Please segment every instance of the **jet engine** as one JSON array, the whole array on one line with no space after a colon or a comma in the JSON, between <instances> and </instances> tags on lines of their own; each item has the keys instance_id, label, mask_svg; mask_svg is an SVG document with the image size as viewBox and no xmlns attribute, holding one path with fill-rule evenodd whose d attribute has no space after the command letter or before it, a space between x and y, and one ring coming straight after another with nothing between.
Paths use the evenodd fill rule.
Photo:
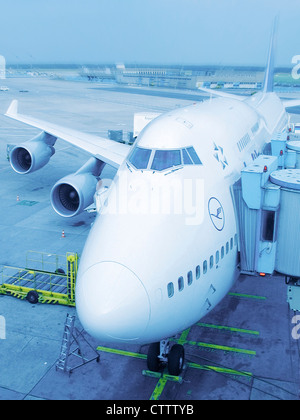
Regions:
<instances>
[{"instance_id":1,"label":"jet engine","mask_svg":"<svg viewBox=\"0 0 300 420\"><path fill-rule=\"evenodd\" d=\"M72 217L78 215L93 202L96 189L99 177L105 165L105 163L95 158L91 158L86 164L75 173L67 176L57 182L52 189L51 194L51 204L55 211L60 215L64 217Z\"/></svg>"},{"instance_id":2,"label":"jet engine","mask_svg":"<svg viewBox=\"0 0 300 420\"><path fill-rule=\"evenodd\" d=\"M47 133L43 132L38 135L32 139L26 142L16 146L11 150L10 155L10 161L11 165L15 172L21 174L25 174L33 172L41 168L47 164L55 152L54 145L57 139Z\"/></svg>"}]
</instances>

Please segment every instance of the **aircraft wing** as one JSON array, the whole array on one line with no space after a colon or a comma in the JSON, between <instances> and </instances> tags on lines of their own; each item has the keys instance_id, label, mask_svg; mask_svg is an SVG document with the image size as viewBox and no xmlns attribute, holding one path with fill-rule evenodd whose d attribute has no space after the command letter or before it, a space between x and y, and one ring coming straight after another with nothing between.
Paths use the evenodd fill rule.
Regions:
<instances>
[{"instance_id":1,"label":"aircraft wing","mask_svg":"<svg viewBox=\"0 0 300 420\"><path fill-rule=\"evenodd\" d=\"M236 100L243 101L249 97L246 96L239 95L228 93L223 91L217 90L201 87L198 88L198 89L211 95L227 98L235 99Z\"/></svg>"},{"instance_id":2,"label":"aircraft wing","mask_svg":"<svg viewBox=\"0 0 300 420\"><path fill-rule=\"evenodd\" d=\"M290 100L282 100L282 102L285 108L291 108L300 106L300 99L292 99Z\"/></svg>"},{"instance_id":3,"label":"aircraft wing","mask_svg":"<svg viewBox=\"0 0 300 420\"><path fill-rule=\"evenodd\" d=\"M11 118L36 128L43 130L44 132L61 139L77 147L90 153L98 159L116 168L120 166L129 152L131 146L123 144L98 136L85 133L40 120L29 116L23 115L18 113L18 100L13 100L5 115Z\"/></svg>"}]
</instances>

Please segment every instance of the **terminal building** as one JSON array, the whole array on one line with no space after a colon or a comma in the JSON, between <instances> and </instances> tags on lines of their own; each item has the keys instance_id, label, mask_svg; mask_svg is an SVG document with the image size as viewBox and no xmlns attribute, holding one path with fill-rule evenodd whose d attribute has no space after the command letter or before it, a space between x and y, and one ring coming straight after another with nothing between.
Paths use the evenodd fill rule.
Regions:
<instances>
[{"instance_id":1,"label":"terminal building","mask_svg":"<svg viewBox=\"0 0 300 420\"><path fill-rule=\"evenodd\" d=\"M90 80L113 81L122 85L169 88L194 90L200 87L217 88L260 88L264 78L264 70L259 68L231 67L201 66L161 66L141 65L137 66L129 65L119 64L115 66L108 66L100 68L83 68L79 75Z\"/></svg>"},{"instance_id":2,"label":"terminal building","mask_svg":"<svg viewBox=\"0 0 300 420\"><path fill-rule=\"evenodd\" d=\"M141 67L137 68L125 67L117 69L116 76L117 83L124 84L144 86L152 86L185 89L196 89L200 87L251 88L255 88L260 87L264 76L264 72L257 69L249 71L249 69L243 68L227 68L189 67L184 68L168 67Z\"/></svg>"}]
</instances>

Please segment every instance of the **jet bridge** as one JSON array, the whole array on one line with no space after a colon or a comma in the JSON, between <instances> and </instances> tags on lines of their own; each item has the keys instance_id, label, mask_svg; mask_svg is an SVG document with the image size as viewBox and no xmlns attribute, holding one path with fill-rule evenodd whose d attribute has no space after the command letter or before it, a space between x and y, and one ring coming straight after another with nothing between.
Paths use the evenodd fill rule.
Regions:
<instances>
[{"instance_id":1,"label":"jet bridge","mask_svg":"<svg viewBox=\"0 0 300 420\"><path fill-rule=\"evenodd\" d=\"M272 274L277 273L284 276L288 287L288 300L292 309L300 311L300 219L299 215L300 207L300 135L293 126L285 132L275 134L270 145L271 155L260 155L254 162L243 169L241 174L241 178L233 187L233 193L239 229L240 265L242 274Z\"/></svg>"}]
</instances>

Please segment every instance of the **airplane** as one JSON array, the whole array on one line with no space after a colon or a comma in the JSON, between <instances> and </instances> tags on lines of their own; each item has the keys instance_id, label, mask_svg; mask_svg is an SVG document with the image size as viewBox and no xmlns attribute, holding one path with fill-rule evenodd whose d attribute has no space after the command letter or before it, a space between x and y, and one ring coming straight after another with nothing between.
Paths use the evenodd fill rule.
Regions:
<instances>
[{"instance_id":1,"label":"airplane","mask_svg":"<svg viewBox=\"0 0 300 420\"><path fill-rule=\"evenodd\" d=\"M204 89L212 95L208 100L162 114L153 120L142 130L134 144L130 146L49 123L18 113L18 101L12 102L5 115L43 131L33 139L16 146L10 151L10 162L13 169L20 174L26 174L44 167L54 153L54 147L57 137L93 155L89 161L75 173L58 181L51 190L51 203L55 211L63 217L72 217L79 214L97 198L101 198L94 224L91 228L81 256L76 285L76 307L79 320L86 331L101 342L139 344L150 344L147 359L148 369L156 371L167 364L170 375L178 375L184 366L184 347L179 344L170 345L170 339L193 325L210 312L226 296L239 275L238 260L238 228L231 188L241 177L241 170L259 156L275 132L285 130L289 119L285 108L300 105L300 100L282 101L273 90L274 59L272 34L263 89L249 97ZM117 169L116 176L110 184L101 179L101 174L106 163Z\"/></svg>"}]
</instances>

